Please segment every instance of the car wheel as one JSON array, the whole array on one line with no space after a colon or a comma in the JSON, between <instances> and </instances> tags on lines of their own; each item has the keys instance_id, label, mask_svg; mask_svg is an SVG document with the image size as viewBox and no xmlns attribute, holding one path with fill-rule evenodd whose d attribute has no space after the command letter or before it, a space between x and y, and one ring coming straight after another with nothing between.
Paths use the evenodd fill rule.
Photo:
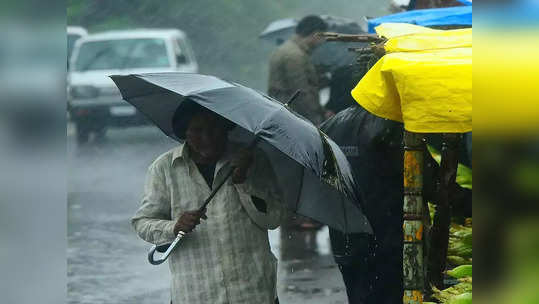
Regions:
<instances>
[{"instance_id":1,"label":"car wheel","mask_svg":"<svg viewBox=\"0 0 539 304\"><path fill-rule=\"evenodd\" d=\"M96 130L95 131L95 137L98 141L102 141L106 140L106 131L107 131L106 127L102 127Z\"/></svg>"},{"instance_id":2,"label":"car wheel","mask_svg":"<svg viewBox=\"0 0 539 304\"><path fill-rule=\"evenodd\" d=\"M82 124L77 124L76 127L77 143L82 144L87 143L89 138L89 134L90 132L89 128L85 126Z\"/></svg>"}]
</instances>

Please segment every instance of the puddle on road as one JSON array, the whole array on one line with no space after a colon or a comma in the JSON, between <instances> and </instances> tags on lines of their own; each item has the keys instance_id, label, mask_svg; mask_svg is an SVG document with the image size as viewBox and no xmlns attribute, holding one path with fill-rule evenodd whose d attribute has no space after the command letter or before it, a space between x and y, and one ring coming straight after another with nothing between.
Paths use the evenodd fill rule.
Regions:
<instances>
[{"instance_id":1,"label":"puddle on road","mask_svg":"<svg viewBox=\"0 0 539 304\"><path fill-rule=\"evenodd\" d=\"M303 260L331 254L331 249L329 237L329 230L327 226L325 226L318 230L287 230L280 228L278 228L269 232L269 239L272 252L280 261L299 259Z\"/></svg>"},{"instance_id":2,"label":"puddle on road","mask_svg":"<svg viewBox=\"0 0 539 304\"><path fill-rule=\"evenodd\" d=\"M340 272L332 257L328 227L325 226L317 230L300 230L281 228L268 232L272 251L279 261L278 266L278 292L282 303L300 303L306 301L313 304L324 303L346 303L346 293Z\"/></svg>"}]
</instances>

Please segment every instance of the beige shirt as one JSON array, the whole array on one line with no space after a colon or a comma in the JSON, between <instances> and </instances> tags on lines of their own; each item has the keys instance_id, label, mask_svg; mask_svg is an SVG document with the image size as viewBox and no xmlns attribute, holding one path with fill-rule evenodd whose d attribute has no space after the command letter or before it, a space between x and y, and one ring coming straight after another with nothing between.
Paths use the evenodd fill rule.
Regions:
<instances>
[{"instance_id":1,"label":"beige shirt","mask_svg":"<svg viewBox=\"0 0 539 304\"><path fill-rule=\"evenodd\" d=\"M273 170L263 154L257 150L245 184L235 184L229 179L217 193L207 208L207 220L198 225L193 232L185 236L179 245L168 258L172 278L171 287L171 296L173 304L208 304L273 303L276 296L276 259L270 251L267 229L278 228L285 213L279 199L280 195ZM189 157L187 145L183 144L162 155L149 167L142 204L132 219L132 224L139 236L146 241L155 244L169 243L175 238L173 227L182 212L198 209L209 195L211 191L195 164ZM217 163L213 185L217 185L230 168L228 161L232 151L228 153ZM265 200L267 208L265 213L258 210L253 204L251 195Z\"/></svg>"}]
</instances>

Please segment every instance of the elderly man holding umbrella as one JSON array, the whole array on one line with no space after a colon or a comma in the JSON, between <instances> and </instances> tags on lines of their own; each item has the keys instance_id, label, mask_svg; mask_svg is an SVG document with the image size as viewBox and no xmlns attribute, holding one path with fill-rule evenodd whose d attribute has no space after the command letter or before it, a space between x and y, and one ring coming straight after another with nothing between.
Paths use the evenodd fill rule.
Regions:
<instances>
[{"instance_id":1,"label":"elderly man holding umbrella","mask_svg":"<svg viewBox=\"0 0 539 304\"><path fill-rule=\"evenodd\" d=\"M227 140L227 133L232 124L210 111L193 103L189 111L180 111L175 117L174 125L177 137L185 138L186 142L158 157L149 169L142 205L132 219L132 224L141 238L152 243L163 243L172 240L181 230L187 234L180 250L174 251L171 256L172 290L173 303L274 303L276 296L275 286L276 276L276 260L270 250L267 231L279 226L282 212L273 171L262 153L254 153L245 149L239 150ZM232 183L217 193L210 208L198 211L199 205L210 193L230 165L236 168L232 176ZM202 225L200 219L208 219Z\"/></svg>"},{"instance_id":2,"label":"elderly man holding umbrella","mask_svg":"<svg viewBox=\"0 0 539 304\"><path fill-rule=\"evenodd\" d=\"M314 219L346 233L373 233L370 225L362 212L350 166L336 144L304 118L289 110L288 106L252 89L210 76L195 74L171 73L112 76L123 97L151 120L167 135L182 142L180 146L160 156L150 167L143 201L132 222L140 237L153 244L160 245L175 241L169 248L173 303L271 303L275 302L276 261L270 251L267 230L278 226L286 210Z\"/></svg>"}]
</instances>

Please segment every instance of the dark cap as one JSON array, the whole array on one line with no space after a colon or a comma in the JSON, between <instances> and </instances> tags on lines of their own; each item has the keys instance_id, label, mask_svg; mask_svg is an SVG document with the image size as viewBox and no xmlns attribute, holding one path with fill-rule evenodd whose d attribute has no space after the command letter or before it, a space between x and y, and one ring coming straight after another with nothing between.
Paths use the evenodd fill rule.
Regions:
<instances>
[{"instance_id":1,"label":"dark cap","mask_svg":"<svg viewBox=\"0 0 539 304\"><path fill-rule=\"evenodd\" d=\"M300 36L305 37L313 33L318 32L323 32L327 30L328 24L320 17L316 15L309 15L300 20L300 21L296 27L296 33Z\"/></svg>"}]
</instances>

